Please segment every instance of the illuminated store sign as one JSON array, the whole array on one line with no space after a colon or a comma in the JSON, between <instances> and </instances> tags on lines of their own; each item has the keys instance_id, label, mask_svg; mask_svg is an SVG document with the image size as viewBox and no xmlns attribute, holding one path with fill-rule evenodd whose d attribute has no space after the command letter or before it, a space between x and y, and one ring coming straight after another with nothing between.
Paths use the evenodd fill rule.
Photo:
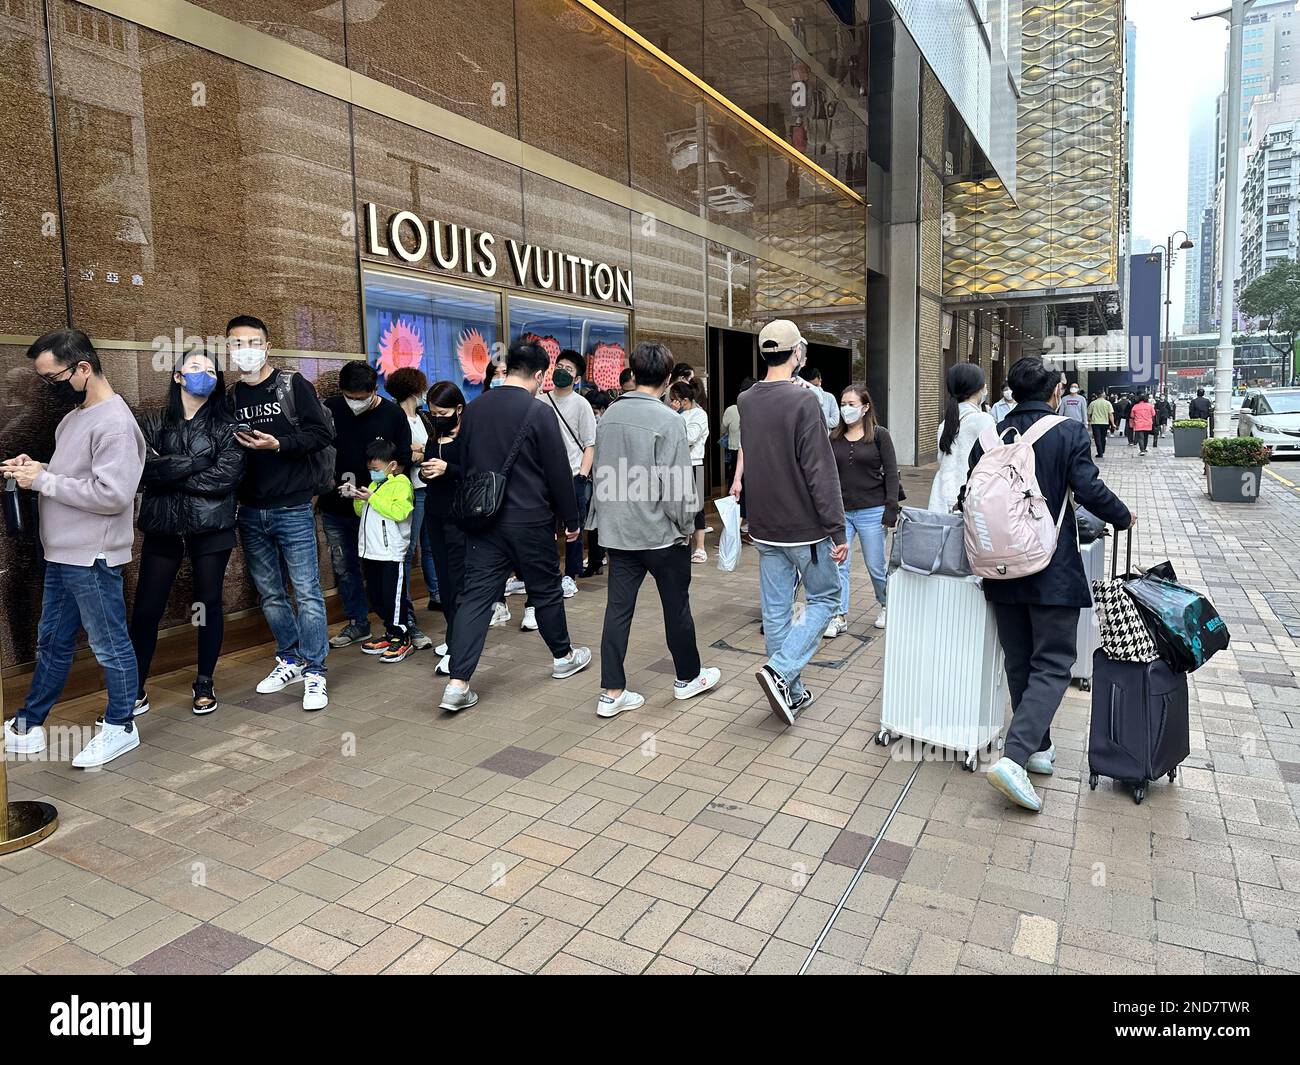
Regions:
<instances>
[{"instance_id":1,"label":"illuminated store sign","mask_svg":"<svg viewBox=\"0 0 1300 1065\"><path fill-rule=\"evenodd\" d=\"M507 262L515 283L519 287L565 293L587 299L632 305L632 272L582 257L507 238L503 254L493 233L431 219L423 219L409 211L394 212L381 226L376 205L369 202L366 206L367 253L372 256L398 259L406 263L429 263L440 269L489 280L496 279L502 258Z\"/></svg>"}]
</instances>

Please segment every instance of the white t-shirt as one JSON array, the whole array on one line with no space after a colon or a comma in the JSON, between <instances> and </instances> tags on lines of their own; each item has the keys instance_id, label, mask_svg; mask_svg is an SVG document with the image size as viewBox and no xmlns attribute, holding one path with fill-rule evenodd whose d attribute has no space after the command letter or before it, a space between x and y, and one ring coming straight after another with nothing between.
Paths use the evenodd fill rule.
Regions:
<instances>
[{"instance_id":1,"label":"white t-shirt","mask_svg":"<svg viewBox=\"0 0 1300 1065\"><path fill-rule=\"evenodd\" d=\"M587 400L574 391L565 396L550 392L537 395L537 400L544 404L556 414L560 434L564 442L572 474L576 476L580 472L584 450L588 447L594 445L596 433L596 421L593 409Z\"/></svg>"},{"instance_id":2,"label":"white t-shirt","mask_svg":"<svg viewBox=\"0 0 1300 1065\"><path fill-rule=\"evenodd\" d=\"M428 432L422 419L417 416L407 416L411 431L411 438L413 447L418 447L422 449L427 445L428 437ZM426 486L425 482L414 470L410 479L416 491L423 490ZM419 468L418 463L414 466Z\"/></svg>"}]
</instances>

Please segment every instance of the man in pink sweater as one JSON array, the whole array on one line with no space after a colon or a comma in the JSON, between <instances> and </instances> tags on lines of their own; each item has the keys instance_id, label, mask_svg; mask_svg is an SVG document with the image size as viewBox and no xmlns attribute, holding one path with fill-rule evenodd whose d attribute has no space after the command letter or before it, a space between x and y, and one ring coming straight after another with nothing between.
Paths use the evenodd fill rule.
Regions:
<instances>
[{"instance_id":1,"label":"man in pink sweater","mask_svg":"<svg viewBox=\"0 0 1300 1065\"><path fill-rule=\"evenodd\" d=\"M35 371L51 389L51 400L73 405L56 429L54 455L46 465L23 454L0 463L0 474L39 494L41 535L46 563L35 672L24 704L4 727L5 748L11 753L38 754L46 751L45 719L62 692L71 664L80 627L86 630L90 646L105 673L108 702L101 728L72 761L78 768L96 768L140 745L132 717L138 688L136 662L128 631L123 592L123 571L133 552L133 503L144 465L145 442L131 410L110 386L89 337L78 330L65 327L42 336L27 350Z\"/></svg>"}]
</instances>

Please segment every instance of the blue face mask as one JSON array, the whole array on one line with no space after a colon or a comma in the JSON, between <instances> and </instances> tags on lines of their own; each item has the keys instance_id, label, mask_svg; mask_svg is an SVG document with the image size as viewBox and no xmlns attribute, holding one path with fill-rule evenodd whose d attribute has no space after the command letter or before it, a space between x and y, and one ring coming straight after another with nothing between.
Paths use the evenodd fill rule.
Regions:
<instances>
[{"instance_id":1,"label":"blue face mask","mask_svg":"<svg viewBox=\"0 0 1300 1065\"><path fill-rule=\"evenodd\" d=\"M379 483L385 481L389 474L384 470L369 470L370 478L373 483Z\"/></svg>"},{"instance_id":2,"label":"blue face mask","mask_svg":"<svg viewBox=\"0 0 1300 1065\"><path fill-rule=\"evenodd\" d=\"M214 391L217 382L215 375L206 371L182 371L184 390L196 397L206 397Z\"/></svg>"},{"instance_id":3,"label":"blue face mask","mask_svg":"<svg viewBox=\"0 0 1300 1065\"><path fill-rule=\"evenodd\" d=\"M489 384L489 389L497 388L503 384L504 378L498 374L492 378Z\"/></svg>"}]
</instances>

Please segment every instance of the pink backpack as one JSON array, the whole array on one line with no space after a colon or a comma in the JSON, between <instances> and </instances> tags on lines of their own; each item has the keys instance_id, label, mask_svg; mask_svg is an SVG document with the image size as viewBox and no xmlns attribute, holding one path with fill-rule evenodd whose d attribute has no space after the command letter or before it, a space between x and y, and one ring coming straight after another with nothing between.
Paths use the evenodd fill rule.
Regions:
<instances>
[{"instance_id":1,"label":"pink backpack","mask_svg":"<svg viewBox=\"0 0 1300 1065\"><path fill-rule=\"evenodd\" d=\"M972 572L987 579L1008 579L1028 576L1046 568L1054 554L1065 513L1069 505L1069 492L1060 515L1054 521L1036 479L1034 443L1067 419L1055 415L1042 417L1010 443L1005 443L993 428L986 428L979 438L984 452L967 481L963 502L964 542Z\"/></svg>"}]
</instances>

